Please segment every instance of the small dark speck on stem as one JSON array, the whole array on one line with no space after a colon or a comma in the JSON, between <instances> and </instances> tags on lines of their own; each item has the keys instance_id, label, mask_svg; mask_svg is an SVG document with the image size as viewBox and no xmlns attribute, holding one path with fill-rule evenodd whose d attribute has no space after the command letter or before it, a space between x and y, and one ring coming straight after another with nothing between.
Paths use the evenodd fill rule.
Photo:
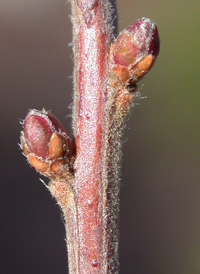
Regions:
<instances>
[{"instance_id":1,"label":"small dark speck on stem","mask_svg":"<svg viewBox=\"0 0 200 274\"><path fill-rule=\"evenodd\" d=\"M92 267L97 267L98 265L98 261L97 260L93 260L92 263Z\"/></svg>"}]
</instances>

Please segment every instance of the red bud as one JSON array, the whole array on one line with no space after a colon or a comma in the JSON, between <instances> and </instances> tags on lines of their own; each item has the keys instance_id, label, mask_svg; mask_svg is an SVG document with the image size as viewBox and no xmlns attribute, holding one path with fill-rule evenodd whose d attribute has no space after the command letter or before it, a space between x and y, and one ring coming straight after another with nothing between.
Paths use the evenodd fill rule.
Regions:
<instances>
[{"instance_id":1,"label":"red bud","mask_svg":"<svg viewBox=\"0 0 200 274\"><path fill-rule=\"evenodd\" d=\"M141 18L129 26L121 32L116 40L112 45L110 51L110 57L111 69L116 73L118 77L121 82L126 83L130 82L135 83L151 68L159 52L159 40L158 31L156 25L150 19L146 18Z\"/></svg>"},{"instance_id":2,"label":"red bud","mask_svg":"<svg viewBox=\"0 0 200 274\"><path fill-rule=\"evenodd\" d=\"M26 117L23 124L23 130L21 136L21 143L24 154L28 157L29 162L39 171L44 174L47 175L51 174L51 165L56 166L58 162L63 164L70 161L73 153L73 149L71 141L66 132L63 126L51 113L44 110L40 111L36 110L31 110Z\"/></svg>"}]
</instances>

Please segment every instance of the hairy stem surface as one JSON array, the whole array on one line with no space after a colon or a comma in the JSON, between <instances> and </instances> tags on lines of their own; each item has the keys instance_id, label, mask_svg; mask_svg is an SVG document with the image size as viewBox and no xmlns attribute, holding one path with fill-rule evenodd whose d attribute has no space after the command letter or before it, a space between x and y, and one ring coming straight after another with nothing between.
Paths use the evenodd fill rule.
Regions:
<instances>
[{"instance_id":1,"label":"hairy stem surface","mask_svg":"<svg viewBox=\"0 0 200 274\"><path fill-rule=\"evenodd\" d=\"M75 85L74 117L74 131L76 147L75 176L75 190L77 202L78 222L79 234L78 238L79 254L79 267L80 273L117 273L118 266L117 259L117 237L113 240L110 234L117 235L116 216L113 215L114 210L111 205L110 185L112 181L111 174L109 174L111 162L108 151L110 130L110 124L111 98L112 91L109 85L109 78L110 76L108 54L111 42L113 38L113 26L110 20L113 11L110 2L97 0L92 1L86 0L73 0L72 5L73 31L74 37ZM118 206L118 190L115 196L115 202L117 208ZM112 210L113 220L110 217L110 210Z\"/></svg>"}]
</instances>

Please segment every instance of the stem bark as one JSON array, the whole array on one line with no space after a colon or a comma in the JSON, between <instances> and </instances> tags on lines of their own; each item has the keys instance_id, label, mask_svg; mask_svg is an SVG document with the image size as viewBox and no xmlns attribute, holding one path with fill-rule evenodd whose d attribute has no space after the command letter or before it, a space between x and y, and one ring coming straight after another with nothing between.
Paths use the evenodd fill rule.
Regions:
<instances>
[{"instance_id":1,"label":"stem bark","mask_svg":"<svg viewBox=\"0 0 200 274\"><path fill-rule=\"evenodd\" d=\"M75 90L73 122L76 150L76 158L74 167L75 175L75 182L74 187L76 199L78 230L77 244L74 245L78 247L78 273L96 273L101 274L118 272L118 230L117 226L118 214L118 198L119 188L115 179L116 175L113 166L116 167L116 163L112 164L110 143L110 119L112 108L113 92L110 84L109 53L110 45L114 37L113 14L114 9L109 1L93 0L73 0L72 5L74 57L75 66L74 75L74 85Z\"/></svg>"}]
</instances>

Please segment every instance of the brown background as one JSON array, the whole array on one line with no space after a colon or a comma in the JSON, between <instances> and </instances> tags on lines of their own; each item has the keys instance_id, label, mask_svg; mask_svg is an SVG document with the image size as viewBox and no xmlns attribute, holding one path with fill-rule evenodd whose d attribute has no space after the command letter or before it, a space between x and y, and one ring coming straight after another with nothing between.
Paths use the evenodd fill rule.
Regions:
<instances>
[{"instance_id":1,"label":"brown background","mask_svg":"<svg viewBox=\"0 0 200 274\"><path fill-rule=\"evenodd\" d=\"M124 0L118 1L119 23L120 30L140 17L144 16L149 17L158 24L161 42L161 53L155 66L140 86L142 96L149 98L138 100L130 118L124 136L121 191L120 253L121 273L140 274L200 274L200 125L200 90L199 86L200 56L199 52L200 36L199 0L183 1L146 0L136 1ZM0 96L1 138L0 223L0 274L65 274L67 270L64 226L60 218L60 211L42 184L33 168L29 168L17 145L21 128L19 121L24 118L29 108L49 109L62 121L71 136L70 105L72 101L72 50L68 45L71 41L70 5L61 0L0 0Z\"/></svg>"}]
</instances>

